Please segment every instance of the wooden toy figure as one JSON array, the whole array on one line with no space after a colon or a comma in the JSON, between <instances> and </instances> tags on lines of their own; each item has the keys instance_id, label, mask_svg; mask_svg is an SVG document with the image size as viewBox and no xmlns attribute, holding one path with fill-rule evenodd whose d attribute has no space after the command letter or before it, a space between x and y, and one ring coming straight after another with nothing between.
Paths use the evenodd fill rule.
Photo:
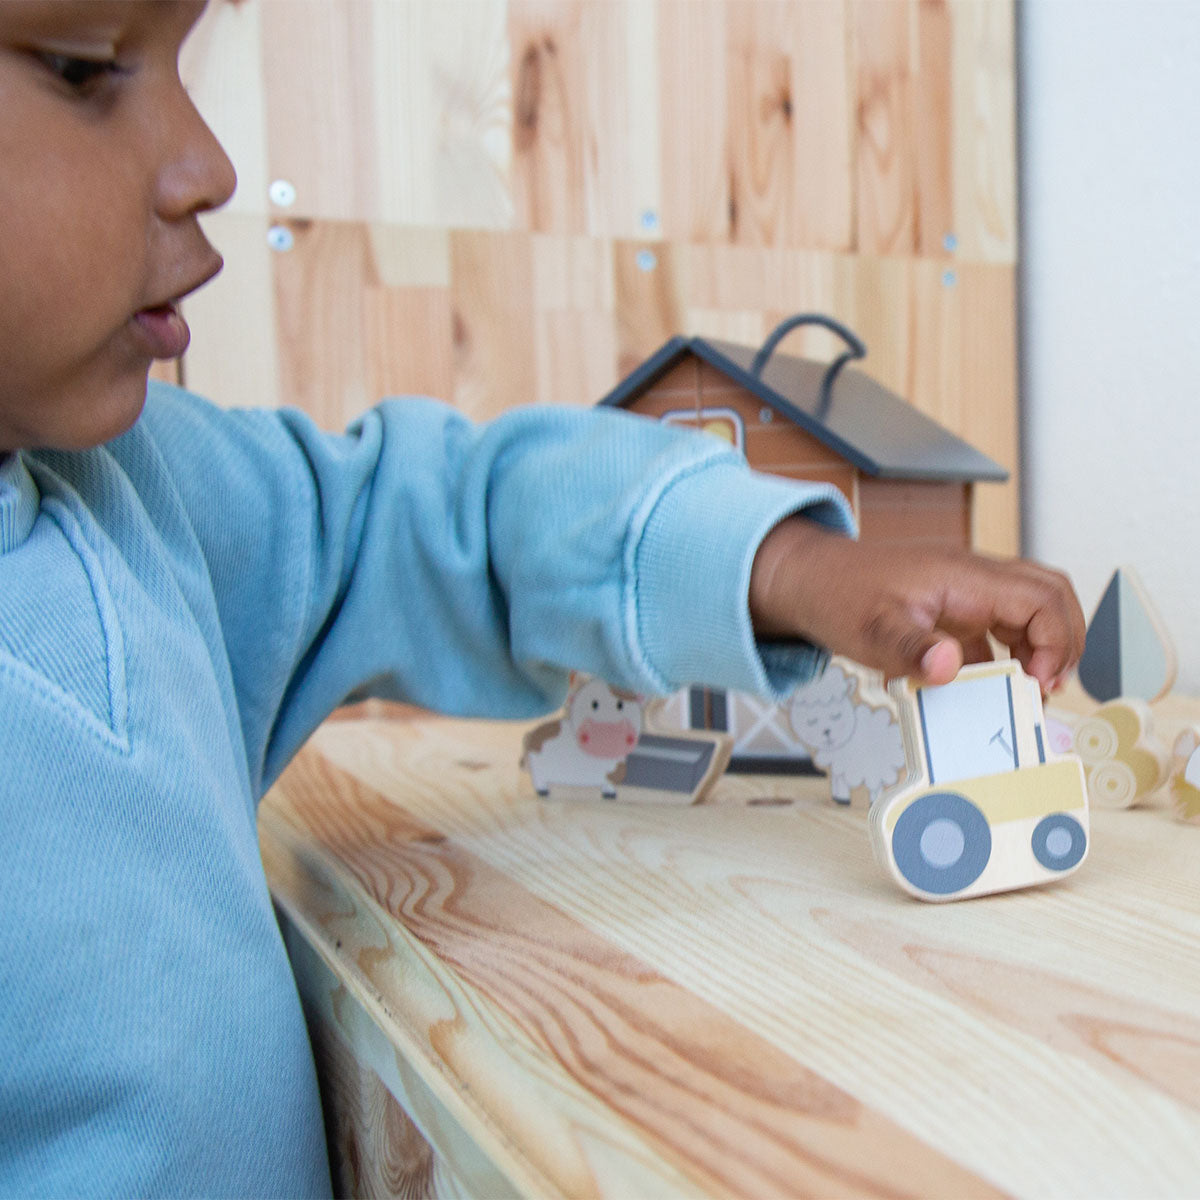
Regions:
<instances>
[{"instance_id":1,"label":"wooden toy figure","mask_svg":"<svg viewBox=\"0 0 1200 1200\"><path fill-rule=\"evenodd\" d=\"M1177 818L1188 823L1200 824L1200 726L1190 726L1179 734L1174 744L1170 791L1174 813Z\"/></svg>"},{"instance_id":2,"label":"wooden toy figure","mask_svg":"<svg viewBox=\"0 0 1200 1200\"><path fill-rule=\"evenodd\" d=\"M922 900L952 900L1051 882L1079 869L1089 845L1088 799L1082 764L1075 755L1055 755L1048 751L1040 690L1014 660L966 666L952 683L936 687L919 687L907 679L894 680L889 689L899 708L908 768L906 780L872 807L869 821L873 847L882 866L903 889Z\"/></svg>"},{"instance_id":3,"label":"wooden toy figure","mask_svg":"<svg viewBox=\"0 0 1200 1200\"><path fill-rule=\"evenodd\" d=\"M811 753L815 764L829 772L833 799L840 804L850 805L853 791L864 789L869 804L874 804L883 789L896 783L904 773L906 762L899 722L891 703L885 699L875 706L866 701L868 686L864 670L846 660L834 659L818 679L796 690L790 700L789 715L793 731Z\"/></svg>"},{"instance_id":4,"label":"wooden toy figure","mask_svg":"<svg viewBox=\"0 0 1200 1200\"><path fill-rule=\"evenodd\" d=\"M646 730L648 711L640 697L601 680L574 674L564 713L533 728L525 737L520 765L529 772L536 793L543 798L620 800L626 802L691 804L698 801L727 765L733 741L725 734L683 732L665 736Z\"/></svg>"},{"instance_id":5,"label":"wooden toy figure","mask_svg":"<svg viewBox=\"0 0 1200 1200\"><path fill-rule=\"evenodd\" d=\"M1136 699L1122 699L1105 704L1077 724L1074 731L1073 749L1084 763L1089 798L1093 806L1108 809L1120 809L1132 807L1155 792L1166 780L1170 767L1168 751L1154 737L1151 711L1145 703Z\"/></svg>"},{"instance_id":6,"label":"wooden toy figure","mask_svg":"<svg viewBox=\"0 0 1200 1200\"><path fill-rule=\"evenodd\" d=\"M602 680L577 678L577 685L569 696L565 715L537 727L525 737L522 764L528 769L538 795L547 795L552 784L598 789L604 798L615 798L617 785L624 778L626 759L637 743L642 727L642 699L633 693L613 688Z\"/></svg>"},{"instance_id":7,"label":"wooden toy figure","mask_svg":"<svg viewBox=\"0 0 1200 1200\"><path fill-rule=\"evenodd\" d=\"M1114 572L1087 628L1085 648L1077 668L1079 682L1090 697L1101 703L1119 699L1136 699L1151 703L1167 694L1173 686L1177 671L1177 659L1169 633L1135 571L1127 566Z\"/></svg>"}]
</instances>

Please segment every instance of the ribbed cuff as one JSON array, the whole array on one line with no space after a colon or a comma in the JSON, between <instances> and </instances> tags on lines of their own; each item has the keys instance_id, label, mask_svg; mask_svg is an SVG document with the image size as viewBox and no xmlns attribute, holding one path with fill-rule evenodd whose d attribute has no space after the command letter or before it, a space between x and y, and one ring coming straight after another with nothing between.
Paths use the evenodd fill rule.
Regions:
<instances>
[{"instance_id":1,"label":"ribbed cuff","mask_svg":"<svg viewBox=\"0 0 1200 1200\"><path fill-rule=\"evenodd\" d=\"M684 686L703 685L738 690L778 699L815 674L827 658L826 650L804 641L756 643L751 625L748 602L751 567L762 538L782 519L799 511L820 524L853 535L852 510L842 494L832 486L800 483L750 471L743 463L726 460L700 464L684 472L662 493L645 524L634 554L636 593L627 597L631 635L656 689L667 693Z\"/></svg>"}]
</instances>

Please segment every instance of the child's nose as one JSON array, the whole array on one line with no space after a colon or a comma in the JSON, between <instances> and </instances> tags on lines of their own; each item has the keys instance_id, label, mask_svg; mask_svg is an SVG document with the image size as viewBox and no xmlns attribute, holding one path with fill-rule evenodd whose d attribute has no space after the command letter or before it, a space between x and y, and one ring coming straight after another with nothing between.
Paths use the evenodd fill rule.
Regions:
<instances>
[{"instance_id":1,"label":"child's nose","mask_svg":"<svg viewBox=\"0 0 1200 1200\"><path fill-rule=\"evenodd\" d=\"M165 219L176 219L219 208L231 198L236 186L236 172L227 154L182 87L177 96L176 112L171 122L170 150L168 159L160 175L158 209Z\"/></svg>"}]
</instances>

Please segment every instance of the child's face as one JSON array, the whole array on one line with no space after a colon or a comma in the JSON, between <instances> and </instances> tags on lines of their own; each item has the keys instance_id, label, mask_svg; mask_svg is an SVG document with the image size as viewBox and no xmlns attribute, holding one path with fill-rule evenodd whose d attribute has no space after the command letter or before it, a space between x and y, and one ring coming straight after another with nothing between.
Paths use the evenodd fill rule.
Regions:
<instances>
[{"instance_id":1,"label":"child's face","mask_svg":"<svg viewBox=\"0 0 1200 1200\"><path fill-rule=\"evenodd\" d=\"M203 0L0 0L0 454L24 446L76 448L98 444L129 428L141 411L151 360L177 356L186 345L188 331L173 304L219 271L221 260L200 231L196 215L225 203L235 187L234 169L185 94L176 71L179 45L203 9Z\"/></svg>"}]
</instances>

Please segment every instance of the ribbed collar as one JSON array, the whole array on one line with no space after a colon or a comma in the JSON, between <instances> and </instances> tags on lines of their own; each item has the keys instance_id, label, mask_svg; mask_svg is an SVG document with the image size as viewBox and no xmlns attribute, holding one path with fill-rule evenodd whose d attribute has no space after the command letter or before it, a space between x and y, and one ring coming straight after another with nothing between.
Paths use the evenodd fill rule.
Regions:
<instances>
[{"instance_id":1,"label":"ribbed collar","mask_svg":"<svg viewBox=\"0 0 1200 1200\"><path fill-rule=\"evenodd\" d=\"M0 554L6 553L22 545L28 537L37 515L40 504L39 491L24 462L20 452L13 452L0 460Z\"/></svg>"}]
</instances>

